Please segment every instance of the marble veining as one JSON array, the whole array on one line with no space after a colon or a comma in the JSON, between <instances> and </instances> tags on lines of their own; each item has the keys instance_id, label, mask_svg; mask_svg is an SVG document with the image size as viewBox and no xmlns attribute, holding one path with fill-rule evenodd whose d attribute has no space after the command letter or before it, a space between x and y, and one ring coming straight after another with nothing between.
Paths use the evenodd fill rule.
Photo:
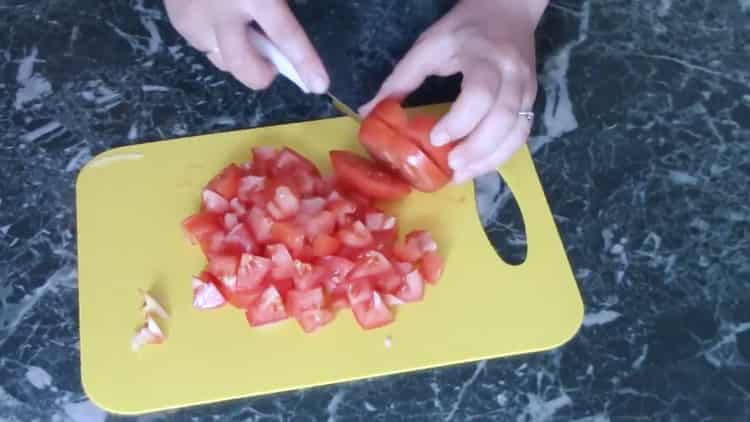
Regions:
<instances>
[{"instance_id":1,"label":"marble veining","mask_svg":"<svg viewBox=\"0 0 750 422\"><path fill-rule=\"evenodd\" d=\"M750 419L750 113L750 1L553 1L538 31L539 96L535 109L538 117L529 144L588 310L579 334L563 347L546 352L130 418L105 413L87 399L80 384L79 361L74 184L79 169L97 154L113 147L182 136L332 116L337 113L324 100L299 95L290 83L279 79L264 93L249 92L186 45L171 28L159 0L61 2L10 0L0 3L0 178L0 339L0 421L240 420L245 421L589 421L745 421ZM450 7L451 1L412 2L335 0L324 2L291 2L331 72L334 92L352 105L365 102L419 33ZM523 259L527 242L512 195L496 175L476 181L482 221L501 254ZM457 93L457 78L432 79L409 100L415 104L449 100Z\"/></svg>"}]
</instances>

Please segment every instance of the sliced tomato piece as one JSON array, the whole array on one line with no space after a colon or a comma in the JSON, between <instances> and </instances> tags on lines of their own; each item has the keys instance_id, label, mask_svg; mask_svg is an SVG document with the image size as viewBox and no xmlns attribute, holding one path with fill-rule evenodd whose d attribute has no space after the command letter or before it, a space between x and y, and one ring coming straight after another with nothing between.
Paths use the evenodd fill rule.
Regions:
<instances>
[{"instance_id":1,"label":"sliced tomato piece","mask_svg":"<svg viewBox=\"0 0 750 422\"><path fill-rule=\"evenodd\" d=\"M345 291L341 291L330 294L329 307L332 311L338 311L338 310L350 307L347 296Z\"/></svg>"},{"instance_id":2,"label":"sliced tomato piece","mask_svg":"<svg viewBox=\"0 0 750 422\"><path fill-rule=\"evenodd\" d=\"M299 290L307 290L313 288L322 284L324 280L328 278L331 272L324 266L317 266L297 260L294 261L295 273L293 279L295 288Z\"/></svg>"},{"instance_id":3,"label":"sliced tomato piece","mask_svg":"<svg viewBox=\"0 0 750 422\"><path fill-rule=\"evenodd\" d=\"M283 185L272 187L272 199L266 204L266 209L271 217L278 221L284 220L293 217L298 212L300 203L297 195L289 186Z\"/></svg>"},{"instance_id":4,"label":"sliced tomato piece","mask_svg":"<svg viewBox=\"0 0 750 422\"><path fill-rule=\"evenodd\" d=\"M424 295L424 281L419 271L415 270L405 276L404 285L396 293L397 297L405 302L414 302L421 301Z\"/></svg>"},{"instance_id":5,"label":"sliced tomato piece","mask_svg":"<svg viewBox=\"0 0 750 422\"><path fill-rule=\"evenodd\" d=\"M306 311L318 309L322 308L324 304L324 295L321 287L316 288L304 291L298 290L290 290L286 296L286 307L289 313L293 315L298 315Z\"/></svg>"},{"instance_id":6,"label":"sliced tomato piece","mask_svg":"<svg viewBox=\"0 0 750 422\"><path fill-rule=\"evenodd\" d=\"M229 210L229 201L221 195L213 191L208 189L204 189L202 193L202 201L203 209L209 212L217 214L223 214Z\"/></svg>"},{"instance_id":7,"label":"sliced tomato piece","mask_svg":"<svg viewBox=\"0 0 750 422\"><path fill-rule=\"evenodd\" d=\"M403 276L394 271L389 271L385 273L377 276L374 283L377 290L383 293L394 293L398 291L404 283L404 279Z\"/></svg>"},{"instance_id":8,"label":"sliced tomato piece","mask_svg":"<svg viewBox=\"0 0 750 422\"><path fill-rule=\"evenodd\" d=\"M363 329L374 329L388 324L393 321L393 315L389 308L387 307L379 293L373 292L371 299L366 301L360 302L352 305L352 310L356 320Z\"/></svg>"},{"instance_id":9,"label":"sliced tomato piece","mask_svg":"<svg viewBox=\"0 0 750 422\"><path fill-rule=\"evenodd\" d=\"M438 121L437 117L425 114L421 114L415 116L410 120L407 131L408 136L429 156L442 171L450 177L452 177L453 172L448 162L448 158L449 154L454 147L453 143L449 143L440 147L434 146L430 141L430 134L435 125Z\"/></svg>"},{"instance_id":10,"label":"sliced tomato piece","mask_svg":"<svg viewBox=\"0 0 750 422\"><path fill-rule=\"evenodd\" d=\"M286 319L288 316L283 303L281 296L274 286L268 286L263 292L248 308L246 312L246 318L251 326L259 326L275 322Z\"/></svg>"},{"instance_id":11,"label":"sliced tomato piece","mask_svg":"<svg viewBox=\"0 0 750 422\"><path fill-rule=\"evenodd\" d=\"M207 265L207 270L225 285L232 288L236 285L237 277L237 270L239 263L239 257L232 255L217 255L210 258Z\"/></svg>"},{"instance_id":12,"label":"sliced tomato piece","mask_svg":"<svg viewBox=\"0 0 750 422\"><path fill-rule=\"evenodd\" d=\"M287 248L281 244L272 244L267 246L267 256L271 258L272 263L271 278L278 280L292 278L295 274L295 269L294 262Z\"/></svg>"},{"instance_id":13,"label":"sliced tomato piece","mask_svg":"<svg viewBox=\"0 0 750 422\"><path fill-rule=\"evenodd\" d=\"M203 239L209 238L212 234L222 231L222 223L220 219L217 215L204 211L188 217L182 221L182 225L183 231L186 237L194 244L199 242Z\"/></svg>"},{"instance_id":14,"label":"sliced tomato piece","mask_svg":"<svg viewBox=\"0 0 750 422\"><path fill-rule=\"evenodd\" d=\"M239 198L234 198L229 202L230 210L239 217L244 215L247 213L247 209L243 203L241 202Z\"/></svg>"},{"instance_id":15,"label":"sliced tomato piece","mask_svg":"<svg viewBox=\"0 0 750 422\"><path fill-rule=\"evenodd\" d=\"M439 280L441 278L444 266L444 262L442 257L436 252L430 251L425 253L419 264L419 270L427 283L436 284Z\"/></svg>"},{"instance_id":16,"label":"sliced tomato piece","mask_svg":"<svg viewBox=\"0 0 750 422\"><path fill-rule=\"evenodd\" d=\"M271 231L271 237L273 241L281 243L287 246L287 247L293 254L301 250L304 245L305 236L302 229L291 222L277 222L273 224Z\"/></svg>"},{"instance_id":17,"label":"sliced tomato piece","mask_svg":"<svg viewBox=\"0 0 750 422\"><path fill-rule=\"evenodd\" d=\"M406 130L408 126L409 118L405 111L401 105L399 100L395 98L386 98L379 102L367 117L371 119L378 118L396 130Z\"/></svg>"},{"instance_id":18,"label":"sliced tomato piece","mask_svg":"<svg viewBox=\"0 0 750 422\"><path fill-rule=\"evenodd\" d=\"M290 148L285 147L279 154L275 164L275 170L277 174L282 174L291 170L300 169L313 175L318 176L320 175L318 168L308 159Z\"/></svg>"},{"instance_id":19,"label":"sliced tomato piece","mask_svg":"<svg viewBox=\"0 0 750 422\"><path fill-rule=\"evenodd\" d=\"M288 293L290 291L295 287L292 279L285 279L281 280L275 280L271 283L277 290L282 297L285 297Z\"/></svg>"},{"instance_id":20,"label":"sliced tomato piece","mask_svg":"<svg viewBox=\"0 0 750 422\"><path fill-rule=\"evenodd\" d=\"M322 257L335 254L339 250L341 243L339 239L335 237L323 233L318 235L313 239L312 246L312 254L317 257Z\"/></svg>"},{"instance_id":21,"label":"sliced tomato piece","mask_svg":"<svg viewBox=\"0 0 750 422\"><path fill-rule=\"evenodd\" d=\"M268 242L271 238L271 232L274 221L268 216L264 210L257 206L252 208L251 208L247 218L249 224L253 235L258 242Z\"/></svg>"},{"instance_id":22,"label":"sliced tomato piece","mask_svg":"<svg viewBox=\"0 0 750 422\"><path fill-rule=\"evenodd\" d=\"M225 199L229 200L237 196L238 188L240 180L246 173L240 167L235 164L231 164L226 167L206 185L206 189L215 192Z\"/></svg>"},{"instance_id":23,"label":"sliced tomato piece","mask_svg":"<svg viewBox=\"0 0 750 422\"><path fill-rule=\"evenodd\" d=\"M395 131L383 122L373 119L365 119L360 127L359 136L360 142L375 160L384 164L395 171L415 189L425 192L433 192L438 190L449 183L450 179L422 150L405 135Z\"/></svg>"},{"instance_id":24,"label":"sliced tomato piece","mask_svg":"<svg viewBox=\"0 0 750 422\"><path fill-rule=\"evenodd\" d=\"M410 186L401 178L390 171L365 158L359 156L347 151L331 151L330 155L333 167L337 175L337 180L346 186L359 192L379 199L390 200L400 199L408 195L411 190Z\"/></svg>"},{"instance_id":25,"label":"sliced tomato piece","mask_svg":"<svg viewBox=\"0 0 750 422\"><path fill-rule=\"evenodd\" d=\"M420 250L422 254L429 252L437 251L438 248L436 243L432 237L431 233L425 230L415 230L408 233L405 237L406 243L412 243Z\"/></svg>"},{"instance_id":26,"label":"sliced tomato piece","mask_svg":"<svg viewBox=\"0 0 750 422\"><path fill-rule=\"evenodd\" d=\"M238 267L236 289L238 291L248 291L257 290L271 270L272 264L270 259L261 256L257 256L246 253L241 256Z\"/></svg>"},{"instance_id":27,"label":"sliced tomato piece","mask_svg":"<svg viewBox=\"0 0 750 422\"><path fill-rule=\"evenodd\" d=\"M227 234L224 241L224 250L233 252L237 254L248 253L252 253L255 249L255 243L249 231L244 223L239 223L232 228Z\"/></svg>"},{"instance_id":28,"label":"sliced tomato piece","mask_svg":"<svg viewBox=\"0 0 750 422\"><path fill-rule=\"evenodd\" d=\"M365 248L373 242L373 238L371 234L367 229L363 223L359 221L355 221L350 227L339 231L338 236L342 244L354 248Z\"/></svg>"},{"instance_id":29,"label":"sliced tomato piece","mask_svg":"<svg viewBox=\"0 0 750 422\"><path fill-rule=\"evenodd\" d=\"M201 249L206 257L210 257L223 254L225 251L225 240L226 236L224 232L218 231L204 238L200 241L200 245Z\"/></svg>"},{"instance_id":30,"label":"sliced tomato piece","mask_svg":"<svg viewBox=\"0 0 750 422\"><path fill-rule=\"evenodd\" d=\"M296 316L297 321L306 333L311 333L332 321L333 317L333 313L326 309L313 309L301 313Z\"/></svg>"},{"instance_id":31,"label":"sliced tomato piece","mask_svg":"<svg viewBox=\"0 0 750 422\"><path fill-rule=\"evenodd\" d=\"M349 302L352 306L358 304L369 301L372 297L373 293L372 285L368 279L359 279L357 280L353 280L348 284L347 293L347 297Z\"/></svg>"},{"instance_id":32,"label":"sliced tomato piece","mask_svg":"<svg viewBox=\"0 0 750 422\"><path fill-rule=\"evenodd\" d=\"M328 256L318 260L318 264L328 269L329 271L329 276L324 281L324 286L326 289L327 293L333 293L339 291L345 293L345 282L348 275L354 267L354 263L348 259L338 256Z\"/></svg>"},{"instance_id":33,"label":"sliced tomato piece","mask_svg":"<svg viewBox=\"0 0 750 422\"><path fill-rule=\"evenodd\" d=\"M382 253L372 250L364 252L364 256L357 262L355 267L351 272L349 276L354 279L360 278L377 276L386 273L393 268L390 262Z\"/></svg>"},{"instance_id":34,"label":"sliced tomato piece","mask_svg":"<svg viewBox=\"0 0 750 422\"><path fill-rule=\"evenodd\" d=\"M249 175L240 179L238 187L238 198L246 203L255 202L254 195L263 191L265 187L266 176L261 176Z\"/></svg>"},{"instance_id":35,"label":"sliced tomato piece","mask_svg":"<svg viewBox=\"0 0 750 422\"><path fill-rule=\"evenodd\" d=\"M393 255L399 260L412 263L416 263L422 256L422 252L417 245L413 242L408 242L404 244L395 244L393 247Z\"/></svg>"},{"instance_id":36,"label":"sliced tomato piece","mask_svg":"<svg viewBox=\"0 0 750 422\"><path fill-rule=\"evenodd\" d=\"M279 153L278 149L271 147L256 147L252 148L253 174L263 176L267 176L274 166Z\"/></svg>"},{"instance_id":37,"label":"sliced tomato piece","mask_svg":"<svg viewBox=\"0 0 750 422\"><path fill-rule=\"evenodd\" d=\"M197 309L212 309L222 307L226 302L226 300L215 284L210 281L205 281L197 277L192 278L193 300L193 307Z\"/></svg>"}]
</instances>

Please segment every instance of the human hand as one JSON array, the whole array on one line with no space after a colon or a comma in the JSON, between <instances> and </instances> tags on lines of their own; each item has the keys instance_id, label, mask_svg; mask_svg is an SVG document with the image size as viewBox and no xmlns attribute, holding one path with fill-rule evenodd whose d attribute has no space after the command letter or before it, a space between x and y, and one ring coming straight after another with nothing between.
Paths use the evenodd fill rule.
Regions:
<instances>
[{"instance_id":1,"label":"human hand","mask_svg":"<svg viewBox=\"0 0 750 422\"><path fill-rule=\"evenodd\" d=\"M535 66L534 30L547 4L547 0L532 0L525 2L506 0L461 0L452 10L422 34L384 82L375 97L359 110L365 117L379 101L390 97L402 99L419 87L429 75L447 76L462 72L463 78L460 94L446 115L435 125L430 135L431 142L438 147L454 140L461 140L449 155L449 163L454 172L454 182L459 183L491 171L507 160L526 140L531 128L531 121L518 113L532 111L537 89Z\"/></svg>"},{"instance_id":2,"label":"human hand","mask_svg":"<svg viewBox=\"0 0 750 422\"><path fill-rule=\"evenodd\" d=\"M312 92L320 94L328 91L329 77L315 49L284 0L223 0L219 1L199 0L165 0L165 6L170 19L176 30L195 48L205 53L210 61L219 69L229 72L243 84L253 89L263 89L268 87L276 75L276 69L252 48L248 36L249 24L254 21L260 26L268 37L290 61L301 76L305 84Z\"/></svg>"}]
</instances>

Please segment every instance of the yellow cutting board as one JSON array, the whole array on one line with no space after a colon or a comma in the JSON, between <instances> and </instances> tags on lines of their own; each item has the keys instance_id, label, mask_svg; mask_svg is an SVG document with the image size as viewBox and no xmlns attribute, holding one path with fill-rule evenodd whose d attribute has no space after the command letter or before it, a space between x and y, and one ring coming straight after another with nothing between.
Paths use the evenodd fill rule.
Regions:
<instances>
[{"instance_id":1,"label":"yellow cutting board","mask_svg":"<svg viewBox=\"0 0 750 422\"><path fill-rule=\"evenodd\" d=\"M528 243L527 260L515 267L500 260L485 235L478 216L472 183L448 187L435 194L414 193L401 203L386 207L399 216L402 231L424 227L432 232L446 261L445 274L437 286L428 286L423 302L399 307L393 324L375 330L361 331L348 309L339 313L333 322L314 334L305 334L293 319L273 326L250 329L242 312L229 306L209 312L192 309L191 276L200 272L205 262L199 249L188 244L181 231L180 220L198 210L202 186L230 161L246 161L252 145L289 145L313 160L325 171L330 171L328 150L347 149L362 152L356 141L357 124L349 118L335 118L130 146L106 151L88 163L77 180L77 208L81 374L85 391L98 406L115 413L134 414L283 391L553 348L569 340L578 330L584 313L581 297L528 150L523 148L499 171L515 195L525 223ZM148 345L135 354L130 348L131 337L142 321L138 288L150 290L170 312L170 320L159 321L167 336L165 344ZM434 113L445 112L445 104L422 109Z\"/></svg>"}]
</instances>

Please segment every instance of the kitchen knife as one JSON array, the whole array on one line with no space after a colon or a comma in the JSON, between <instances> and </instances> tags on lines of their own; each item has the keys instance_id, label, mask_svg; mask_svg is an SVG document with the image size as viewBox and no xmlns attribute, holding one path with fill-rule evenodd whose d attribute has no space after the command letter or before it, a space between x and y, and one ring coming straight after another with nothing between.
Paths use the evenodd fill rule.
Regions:
<instances>
[{"instance_id":1,"label":"kitchen knife","mask_svg":"<svg viewBox=\"0 0 750 422\"><path fill-rule=\"evenodd\" d=\"M301 89L305 94L310 93L299 74L291 63L283 54L268 38L253 27L249 27L249 38L251 43L261 55L273 64L282 75L286 77ZM359 122L361 117L351 108L328 91L325 94L334 107L344 114Z\"/></svg>"}]
</instances>

